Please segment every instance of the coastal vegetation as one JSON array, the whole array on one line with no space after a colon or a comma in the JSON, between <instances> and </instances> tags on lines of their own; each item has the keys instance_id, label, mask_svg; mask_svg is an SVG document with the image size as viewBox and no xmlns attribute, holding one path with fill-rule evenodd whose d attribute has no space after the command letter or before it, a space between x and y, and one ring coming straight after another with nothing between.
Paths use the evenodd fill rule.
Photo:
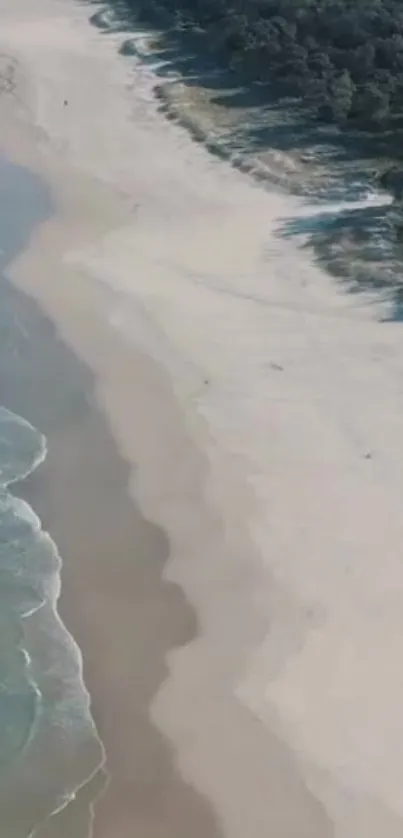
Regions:
<instances>
[{"instance_id":1,"label":"coastal vegetation","mask_svg":"<svg viewBox=\"0 0 403 838\"><path fill-rule=\"evenodd\" d=\"M351 124L367 130L392 130L403 123L403 6L400 0L321 0L159 0L166 9L185 17L188 23L201 28L211 49L225 51L230 65L244 70L251 79L280 85L294 95L298 95L320 118L342 125ZM138 0L128 0L128 5L138 9Z\"/></svg>"},{"instance_id":2,"label":"coastal vegetation","mask_svg":"<svg viewBox=\"0 0 403 838\"><path fill-rule=\"evenodd\" d=\"M328 0L110 0L111 5L124 7L136 17L147 17L160 9L177 28L189 30L201 41L205 52L214 55L247 80L261 85L262 97L295 99L314 120L335 125L343 132L362 134L375 140L373 156L379 159L378 177L381 185L389 190L400 202L403 198L403 7L401 0Z\"/></svg>"},{"instance_id":3,"label":"coastal vegetation","mask_svg":"<svg viewBox=\"0 0 403 838\"><path fill-rule=\"evenodd\" d=\"M113 10L112 16L96 13L93 21L102 28L118 28L129 33L138 27L155 32L155 52L162 61L163 74L168 67L191 87L205 84L221 107L257 109L245 133L248 150L297 149L296 160L306 162L309 181L300 188L314 191L319 186L320 194L342 196L343 185L356 188L365 183L388 191L395 199L392 204L369 204L340 215L317 227L313 217L309 240L321 262L352 289L391 289L399 319L403 310L400 276L403 253L403 2L397 0L303 0L106 0L103 10ZM137 44L130 37L120 46L123 54L136 54ZM168 102L166 113L176 119L163 85L157 87L163 106ZM323 147L322 168L309 167ZM198 139L198 122L186 122ZM239 135L231 148L239 149ZM267 130L263 122L267 113Z\"/></svg>"}]
</instances>

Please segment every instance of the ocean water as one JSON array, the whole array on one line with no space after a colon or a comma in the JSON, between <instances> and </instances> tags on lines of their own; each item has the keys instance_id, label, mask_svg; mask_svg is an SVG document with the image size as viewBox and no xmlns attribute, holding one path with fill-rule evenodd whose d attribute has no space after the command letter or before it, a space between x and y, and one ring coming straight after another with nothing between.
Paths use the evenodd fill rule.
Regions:
<instances>
[{"instance_id":1,"label":"ocean water","mask_svg":"<svg viewBox=\"0 0 403 838\"><path fill-rule=\"evenodd\" d=\"M62 562L56 545L31 507L19 497L15 483L22 480L43 463L47 452L47 440L43 434L22 416L10 410L6 400L11 388L3 386L0 398L0 838L31 838L41 834L41 826L74 800L77 792L95 773L103 759L103 752L91 714L90 699L83 681L81 654L74 640L59 618L57 610ZM11 261L25 246L35 226L50 214L49 197L38 178L0 158L0 351L2 369L18 351L14 338L19 316L12 317L4 272ZM16 388L27 385L23 376ZM21 400L29 405L29 393ZM2 374L2 384L10 378Z\"/></svg>"},{"instance_id":2,"label":"ocean water","mask_svg":"<svg viewBox=\"0 0 403 838\"><path fill-rule=\"evenodd\" d=\"M27 475L44 458L46 450L45 440L38 431L19 417L0 406L0 766L6 766L18 755L28 743L33 732L40 704L40 692L31 671L31 659L24 645L24 633L22 621L42 607L51 592L52 579L58 571L57 553L51 541L41 531L40 522L27 504L12 495L9 489L10 483ZM34 554L37 560L31 561Z\"/></svg>"}]
</instances>

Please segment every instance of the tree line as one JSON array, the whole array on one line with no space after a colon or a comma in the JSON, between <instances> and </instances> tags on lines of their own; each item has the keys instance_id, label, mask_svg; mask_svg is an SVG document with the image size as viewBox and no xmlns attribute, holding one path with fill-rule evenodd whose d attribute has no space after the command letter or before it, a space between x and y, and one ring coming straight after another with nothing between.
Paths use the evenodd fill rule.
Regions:
<instances>
[{"instance_id":1,"label":"tree line","mask_svg":"<svg viewBox=\"0 0 403 838\"><path fill-rule=\"evenodd\" d=\"M403 123L403 3L398 0L289 0L160 0L161 4L174 13L180 12L189 23L202 29L211 48L226 52L230 66L243 69L252 80L279 84L290 94L299 96L318 117L342 125L352 125L369 130L394 129ZM134 7L136 0L128 0L128 5Z\"/></svg>"}]
</instances>

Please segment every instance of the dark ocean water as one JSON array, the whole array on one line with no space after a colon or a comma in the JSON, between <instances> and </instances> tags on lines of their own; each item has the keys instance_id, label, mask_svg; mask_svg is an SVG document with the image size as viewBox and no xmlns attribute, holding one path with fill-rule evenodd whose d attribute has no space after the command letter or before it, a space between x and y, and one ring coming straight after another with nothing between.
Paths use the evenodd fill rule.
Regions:
<instances>
[{"instance_id":1,"label":"dark ocean water","mask_svg":"<svg viewBox=\"0 0 403 838\"><path fill-rule=\"evenodd\" d=\"M89 697L82 680L82 664L79 649L58 616L57 602L60 591L61 560L55 543L43 529L35 511L13 491L13 484L24 479L46 459L47 438L23 417L9 410L6 392L0 392L0 835L4 838L27 838L36 834L41 824L73 798L76 792L97 768L101 750L91 715ZM9 283L3 273L9 264L27 245L36 226L51 215L51 203L48 191L35 175L0 158L0 353L2 365L19 352L15 337L18 314L10 310ZM29 393L25 393L23 401L29 402Z\"/></svg>"}]
</instances>

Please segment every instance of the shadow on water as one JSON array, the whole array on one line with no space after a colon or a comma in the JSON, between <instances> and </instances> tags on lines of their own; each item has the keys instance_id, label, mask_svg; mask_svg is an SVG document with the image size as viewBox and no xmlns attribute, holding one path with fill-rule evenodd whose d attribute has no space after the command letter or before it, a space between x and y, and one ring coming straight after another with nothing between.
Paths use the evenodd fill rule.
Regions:
<instances>
[{"instance_id":1,"label":"shadow on water","mask_svg":"<svg viewBox=\"0 0 403 838\"><path fill-rule=\"evenodd\" d=\"M211 153L228 160L234 165L265 184L285 189L319 206L329 202L360 201L377 191L377 173L389 158L390 137L359 132L342 132L333 126L313 120L296 99L291 97L283 87L248 81L240 72L228 69L228 58L210 43L203 31L185 21L179 12L169 12L163 3L140 0L109 0L90 17L93 24L105 34L120 32L125 36L121 48L123 54L140 59L144 65L151 66L156 77L155 94L165 115L185 126L195 140L203 143ZM321 231L306 229L307 245L313 248L318 259L350 291L378 287L391 293L393 307L400 294L398 265L401 257L394 219L389 207L385 204L376 215L358 211L343 213L339 223L322 225ZM385 235L385 251L393 251L393 269L380 244L371 254L375 259L370 268L364 251L375 232L378 242ZM347 248L344 256L334 254L337 241L339 249L349 237L355 245ZM368 266L365 273L358 264L361 260ZM293 225L289 225L287 233L291 237ZM91 6L95 0L82 0ZM395 312L399 318L400 303Z\"/></svg>"},{"instance_id":2,"label":"shadow on water","mask_svg":"<svg viewBox=\"0 0 403 838\"><path fill-rule=\"evenodd\" d=\"M162 577L169 554L169 542L163 531L142 516L129 497L128 486L133 480L132 470L119 453L106 420L97 408L93 373L71 353L35 302L12 285L3 274L6 266L27 244L30 230L51 213L49 196L38 179L26 171L0 160L0 235L2 243L0 289L0 400L10 410L24 417L47 436L49 449L45 463L14 489L30 503L57 544L64 561L60 611L85 653L84 676L93 698L93 714L107 753L107 768L111 776L105 791L102 776L95 777L60 814L53 816L37 833L38 838L87 838L94 827L97 836L113 835L118 822L122 837L136 834L158 838L220 838L222 832L207 802L182 779L176 767L172 747L150 721L149 706L168 674L167 652L197 637L197 618L180 587ZM1 813L2 829L7 825L7 836L25 837L20 819L17 833L12 831L14 809L22 814L28 831L47 814L36 794L54 758L49 752L31 775L27 798L21 786L11 790L10 804ZM127 614L130 643L125 642L109 622L91 624L91 608L104 600ZM119 697L128 688L133 701L124 703L119 714ZM106 634L100 662L98 636L101 629ZM60 780L50 775L49 784Z\"/></svg>"}]
</instances>

